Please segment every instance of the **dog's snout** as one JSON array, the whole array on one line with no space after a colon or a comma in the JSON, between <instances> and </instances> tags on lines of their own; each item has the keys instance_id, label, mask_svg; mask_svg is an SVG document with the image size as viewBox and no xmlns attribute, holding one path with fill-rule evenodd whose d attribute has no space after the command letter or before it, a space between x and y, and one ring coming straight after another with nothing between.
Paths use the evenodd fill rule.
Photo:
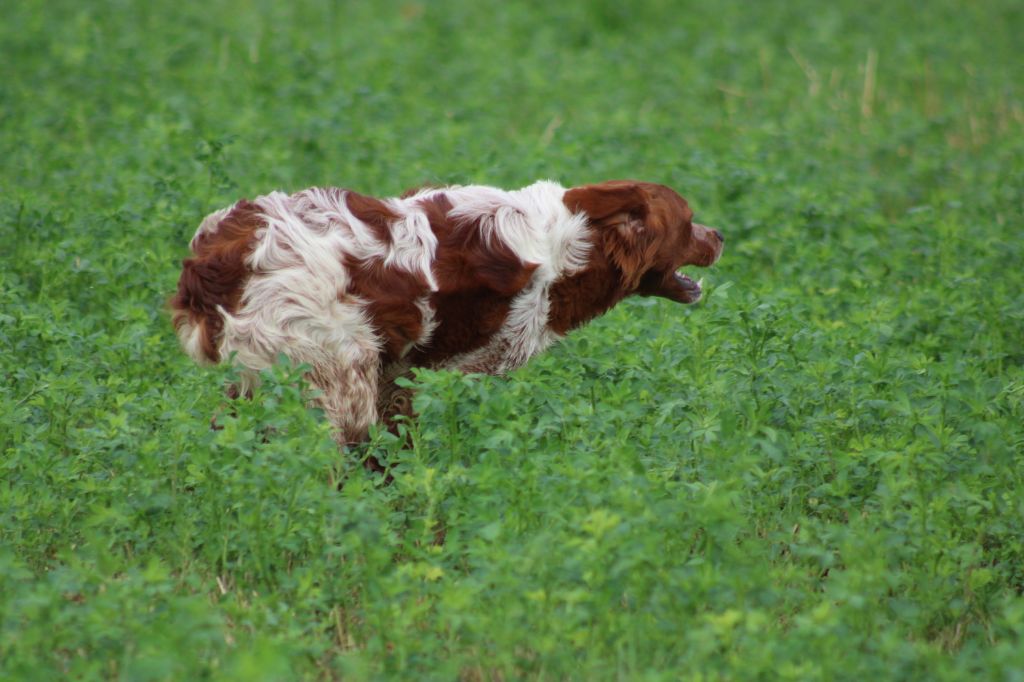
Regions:
<instances>
[{"instance_id":1,"label":"dog's snout","mask_svg":"<svg viewBox=\"0 0 1024 682\"><path fill-rule=\"evenodd\" d=\"M717 229L712 229L712 231L716 236L721 243L724 243L724 237L722 233Z\"/></svg>"}]
</instances>

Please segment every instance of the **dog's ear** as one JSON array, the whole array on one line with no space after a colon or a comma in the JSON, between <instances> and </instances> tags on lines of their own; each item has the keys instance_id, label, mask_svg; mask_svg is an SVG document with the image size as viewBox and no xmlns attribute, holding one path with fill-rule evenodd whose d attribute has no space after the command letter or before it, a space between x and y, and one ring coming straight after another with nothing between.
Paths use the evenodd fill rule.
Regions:
<instances>
[{"instance_id":1,"label":"dog's ear","mask_svg":"<svg viewBox=\"0 0 1024 682\"><path fill-rule=\"evenodd\" d=\"M591 223L599 228L595 237L602 244L605 254L621 270L624 287L630 290L635 289L656 249L657 241L646 224L649 213L648 197L638 183L629 181L612 181L573 188L565 193L563 201L570 211L587 215Z\"/></svg>"},{"instance_id":2,"label":"dog's ear","mask_svg":"<svg viewBox=\"0 0 1024 682\"><path fill-rule=\"evenodd\" d=\"M619 222L630 219L642 221L646 216L648 205L646 195L637 183L629 181L611 181L602 183L582 186L567 190L562 201L572 213L585 213L593 223L606 223Z\"/></svg>"}]
</instances>

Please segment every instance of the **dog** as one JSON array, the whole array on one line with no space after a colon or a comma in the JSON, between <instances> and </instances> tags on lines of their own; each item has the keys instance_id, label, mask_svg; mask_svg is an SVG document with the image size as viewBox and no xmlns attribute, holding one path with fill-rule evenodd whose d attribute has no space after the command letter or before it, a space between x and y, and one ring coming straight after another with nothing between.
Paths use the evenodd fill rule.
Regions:
<instances>
[{"instance_id":1,"label":"dog","mask_svg":"<svg viewBox=\"0 0 1024 682\"><path fill-rule=\"evenodd\" d=\"M192 256L184 260L176 294L169 300L173 323L185 352L201 364L232 360L242 368L242 379L234 394L250 393L262 371L282 353L294 362L309 365L308 377L341 447L366 441L371 424L381 422L393 429L399 415L412 416L411 395L395 383L419 366L500 375L519 367L570 332L631 295L658 296L687 305L701 299L701 286L678 270L684 266L710 266L720 258L725 238L719 230L696 223L685 199L664 184L619 180L568 188L546 180L512 191L478 185L419 188L395 198L379 199L339 188L311 188L292 194L275 192L216 211L203 220L190 244Z\"/></svg>"}]
</instances>

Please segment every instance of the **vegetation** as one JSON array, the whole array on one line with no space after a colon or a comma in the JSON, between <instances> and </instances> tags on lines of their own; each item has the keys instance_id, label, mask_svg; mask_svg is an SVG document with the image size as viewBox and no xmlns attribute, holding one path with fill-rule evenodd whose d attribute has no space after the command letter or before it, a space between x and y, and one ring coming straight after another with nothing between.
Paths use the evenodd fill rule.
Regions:
<instances>
[{"instance_id":1,"label":"vegetation","mask_svg":"<svg viewBox=\"0 0 1024 682\"><path fill-rule=\"evenodd\" d=\"M75 2L8 2L0 29L0 677L6 679L377 679L1024 679L1024 65L1019 52L1024 6L1014 0L963 2L490 2ZM333 448L324 419L302 401L301 368L276 367L254 399L227 415L221 390L230 369L196 367L179 351L164 306L200 217L242 196L329 183L385 196L426 181L520 186L546 176L570 185L623 176L667 183L688 196L702 222L721 227L729 241L721 263L707 273L704 302L691 307L647 299L628 301L506 380L424 372L410 447L383 432L369 447L395 467L390 487Z\"/></svg>"}]
</instances>

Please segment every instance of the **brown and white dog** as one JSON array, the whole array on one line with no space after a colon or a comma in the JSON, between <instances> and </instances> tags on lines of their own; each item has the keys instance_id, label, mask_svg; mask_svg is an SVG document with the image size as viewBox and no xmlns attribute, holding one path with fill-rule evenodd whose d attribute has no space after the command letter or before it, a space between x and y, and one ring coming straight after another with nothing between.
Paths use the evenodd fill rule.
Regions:
<instances>
[{"instance_id":1,"label":"brown and white dog","mask_svg":"<svg viewBox=\"0 0 1024 682\"><path fill-rule=\"evenodd\" d=\"M701 286L676 270L686 265L709 266L722 255L722 233L694 222L686 200L664 185L630 181L613 181L567 189L545 180L512 192L486 186L456 186L422 189L382 201L347 190L311 188L291 195L276 192L217 211L203 220L191 242L192 257L185 260L176 295L171 300L174 326L187 353L199 362L213 363L231 358L244 369L242 393L249 391L258 374L281 354L310 367L309 378L341 444L364 441L371 423L411 412L411 398L393 382L417 366L501 375L518 367L573 330L632 294L662 297L688 304L701 298Z\"/></svg>"}]
</instances>

